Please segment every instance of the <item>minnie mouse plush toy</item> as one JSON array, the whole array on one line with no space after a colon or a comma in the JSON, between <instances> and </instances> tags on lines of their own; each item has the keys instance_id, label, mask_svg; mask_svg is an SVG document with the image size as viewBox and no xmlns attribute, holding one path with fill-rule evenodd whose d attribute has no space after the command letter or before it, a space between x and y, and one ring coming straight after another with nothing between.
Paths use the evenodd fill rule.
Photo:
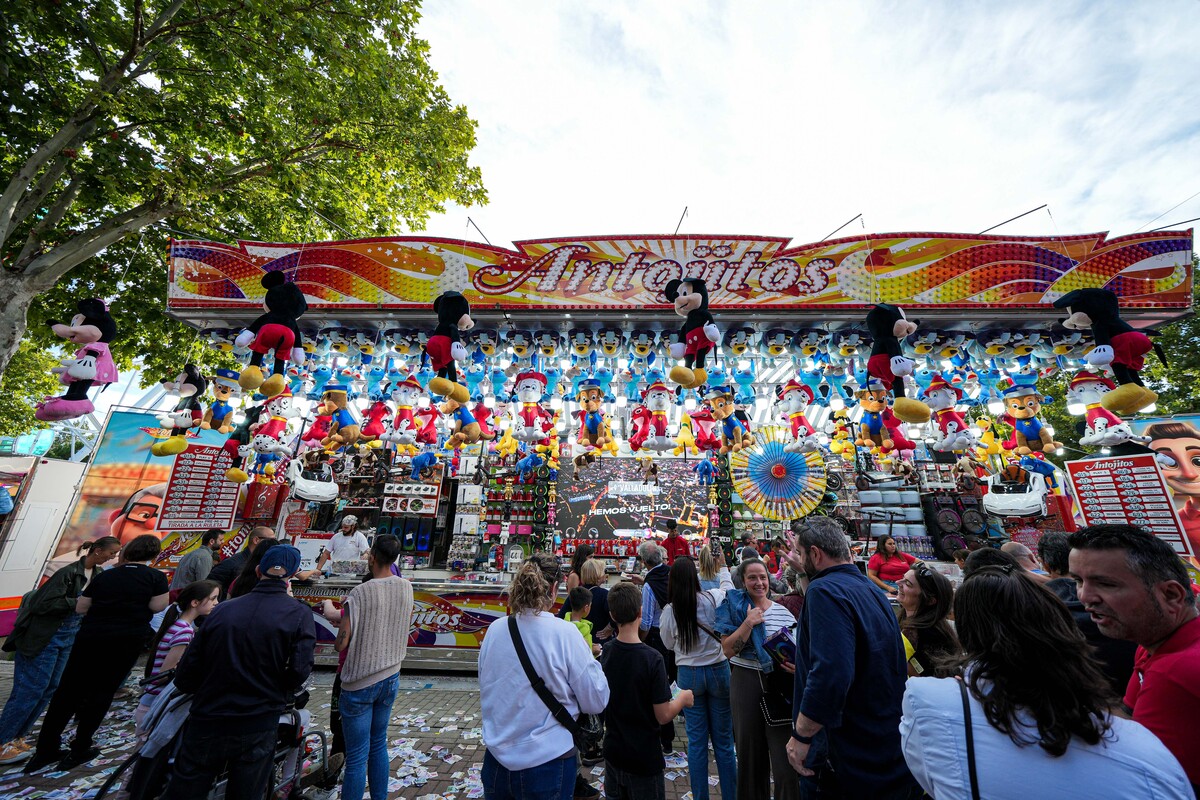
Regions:
<instances>
[{"instance_id":1,"label":"minnie mouse plush toy","mask_svg":"<svg viewBox=\"0 0 1200 800\"><path fill-rule=\"evenodd\" d=\"M72 419L92 413L95 405L87 397L88 390L95 384L105 386L118 381L118 374L109 349L109 344L117 335L117 327L102 300L91 298L77 302L78 313L66 324L52 320L49 324L56 335L79 346L73 358L66 359L52 371L57 374L60 382L68 387L67 392L59 397L47 399L36 405L35 416L40 421L58 421Z\"/></svg>"}]
</instances>

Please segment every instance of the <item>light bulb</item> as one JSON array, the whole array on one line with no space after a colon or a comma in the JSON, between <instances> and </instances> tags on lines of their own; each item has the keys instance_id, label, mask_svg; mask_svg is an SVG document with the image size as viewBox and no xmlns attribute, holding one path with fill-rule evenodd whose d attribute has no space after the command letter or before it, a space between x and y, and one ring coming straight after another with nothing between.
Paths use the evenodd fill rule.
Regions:
<instances>
[{"instance_id":1,"label":"light bulb","mask_svg":"<svg viewBox=\"0 0 1200 800\"><path fill-rule=\"evenodd\" d=\"M987 404L988 412L995 415L1003 414L1005 408L1003 401L992 401Z\"/></svg>"},{"instance_id":2,"label":"light bulb","mask_svg":"<svg viewBox=\"0 0 1200 800\"><path fill-rule=\"evenodd\" d=\"M423 395L418 398L418 407L424 408L430 406L430 397Z\"/></svg>"},{"instance_id":3,"label":"light bulb","mask_svg":"<svg viewBox=\"0 0 1200 800\"><path fill-rule=\"evenodd\" d=\"M1111 455L1112 452L1110 447L1103 447L1099 452L1103 455Z\"/></svg>"},{"instance_id":4,"label":"light bulb","mask_svg":"<svg viewBox=\"0 0 1200 800\"><path fill-rule=\"evenodd\" d=\"M551 408L557 410L563 408L563 401L561 397L555 396L551 398L550 403Z\"/></svg>"},{"instance_id":5,"label":"light bulb","mask_svg":"<svg viewBox=\"0 0 1200 800\"><path fill-rule=\"evenodd\" d=\"M565 422L560 421L555 426L557 430L561 432L566 430L567 426Z\"/></svg>"},{"instance_id":6,"label":"light bulb","mask_svg":"<svg viewBox=\"0 0 1200 800\"><path fill-rule=\"evenodd\" d=\"M511 421L506 418L500 420L498 424L499 429L504 430L508 430L511 425Z\"/></svg>"},{"instance_id":7,"label":"light bulb","mask_svg":"<svg viewBox=\"0 0 1200 800\"><path fill-rule=\"evenodd\" d=\"M697 404L695 398L689 396L685 398L684 403L684 409L688 411L694 410Z\"/></svg>"},{"instance_id":8,"label":"light bulb","mask_svg":"<svg viewBox=\"0 0 1200 800\"><path fill-rule=\"evenodd\" d=\"M576 434L571 434L568 438L568 443L572 445L577 444L578 440Z\"/></svg>"},{"instance_id":9,"label":"light bulb","mask_svg":"<svg viewBox=\"0 0 1200 800\"><path fill-rule=\"evenodd\" d=\"M624 370L628 368L630 363L628 358L621 357L617 361L618 369Z\"/></svg>"},{"instance_id":10,"label":"light bulb","mask_svg":"<svg viewBox=\"0 0 1200 800\"><path fill-rule=\"evenodd\" d=\"M1146 414L1153 413L1157 411L1157 403L1153 403L1143 409L1139 412Z\"/></svg>"},{"instance_id":11,"label":"light bulb","mask_svg":"<svg viewBox=\"0 0 1200 800\"><path fill-rule=\"evenodd\" d=\"M837 395L834 396L829 399L829 406L831 410L836 411L845 409L845 403L843 398Z\"/></svg>"},{"instance_id":12,"label":"light bulb","mask_svg":"<svg viewBox=\"0 0 1200 800\"><path fill-rule=\"evenodd\" d=\"M1043 427L1049 434L1052 438L1055 434L1055 430L1053 426L1048 424Z\"/></svg>"},{"instance_id":13,"label":"light bulb","mask_svg":"<svg viewBox=\"0 0 1200 800\"><path fill-rule=\"evenodd\" d=\"M570 359L560 359L559 364L560 369L565 371L570 368L571 364Z\"/></svg>"},{"instance_id":14,"label":"light bulb","mask_svg":"<svg viewBox=\"0 0 1200 800\"><path fill-rule=\"evenodd\" d=\"M1086 407L1083 403L1068 403L1067 408L1067 412L1072 415L1084 415L1086 412Z\"/></svg>"},{"instance_id":15,"label":"light bulb","mask_svg":"<svg viewBox=\"0 0 1200 800\"><path fill-rule=\"evenodd\" d=\"M625 407L628 402L626 396L619 396L616 401L616 405L619 407Z\"/></svg>"},{"instance_id":16,"label":"light bulb","mask_svg":"<svg viewBox=\"0 0 1200 800\"><path fill-rule=\"evenodd\" d=\"M760 409L767 407L769 404L769 399L763 396L760 396L755 399L755 406Z\"/></svg>"},{"instance_id":17,"label":"light bulb","mask_svg":"<svg viewBox=\"0 0 1200 800\"><path fill-rule=\"evenodd\" d=\"M745 359L740 359L738 362L738 369L743 370L747 370L750 368L750 364L749 360Z\"/></svg>"}]
</instances>

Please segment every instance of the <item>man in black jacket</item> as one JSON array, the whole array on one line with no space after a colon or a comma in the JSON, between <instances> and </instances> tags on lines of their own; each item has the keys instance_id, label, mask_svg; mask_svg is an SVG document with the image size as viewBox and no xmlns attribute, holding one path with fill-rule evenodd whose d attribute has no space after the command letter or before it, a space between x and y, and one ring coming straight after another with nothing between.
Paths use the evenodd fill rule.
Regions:
<instances>
[{"instance_id":1,"label":"man in black jacket","mask_svg":"<svg viewBox=\"0 0 1200 800\"><path fill-rule=\"evenodd\" d=\"M1104 672L1113 688L1116 697L1123 697L1132 673L1136 648L1135 642L1110 638L1102 633L1078 597L1076 582L1070 577L1069 562L1070 546L1067 533L1049 532L1041 537L1038 544L1038 555L1051 579L1044 585L1064 602L1085 639L1095 650Z\"/></svg>"},{"instance_id":2,"label":"man in black jacket","mask_svg":"<svg viewBox=\"0 0 1200 800\"><path fill-rule=\"evenodd\" d=\"M175 687L194 696L178 760L165 796L177 800L206 799L218 774L228 771L227 799L263 798L269 776L280 715L309 676L314 662L315 626L311 609L287 594L287 580L298 570L301 556L296 548L281 544L268 550L258 568L261 582L247 595L220 604L207 618L183 656L175 675Z\"/></svg>"},{"instance_id":3,"label":"man in black jacket","mask_svg":"<svg viewBox=\"0 0 1200 800\"><path fill-rule=\"evenodd\" d=\"M276 538L274 530L267 526L259 526L252 529L242 550L236 554L219 562L208 574L207 579L216 581L221 585L222 597L227 596L231 585L248 560L254 548L262 541L268 539L272 540Z\"/></svg>"}]
</instances>

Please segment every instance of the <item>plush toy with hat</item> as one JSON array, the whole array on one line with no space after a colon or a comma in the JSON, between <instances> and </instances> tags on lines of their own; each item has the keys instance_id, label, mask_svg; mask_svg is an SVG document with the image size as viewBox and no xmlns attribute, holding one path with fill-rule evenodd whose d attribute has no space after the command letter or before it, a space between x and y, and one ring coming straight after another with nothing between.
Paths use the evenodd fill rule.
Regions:
<instances>
[{"instance_id":1,"label":"plush toy with hat","mask_svg":"<svg viewBox=\"0 0 1200 800\"><path fill-rule=\"evenodd\" d=\"M467 360L468 354L461 340L460 332L469 330L475 325L470 316L470 305L461 293L451 291L442 294L433 302L433 309L437 317L438 323L425 345L425 349L436 376L429 381L429 391L433 394L451 398L462 405L470 401L470 392L467 387L459 383L456 362Z\"/></svg>"},{"instance_id":2,"label":"plush toy with hat","mask_svg":"<svg viewBox=\"0 0 1200 800\"><path fill-rule=\"evenodd\" d=\"M68 387L62 396L44 399L35 406L35 417L42 421L59 421L72 419L92 413L95 409L87 393L93 385L106 386L118 380L118 374L109 347L117 332L117 326L101 299L89 298L77 302L77 312L68 324L53 320L48 323L55 335L78 346L73 356L64 360L51 371L57 376L60 383Z\"/></svg>"},{"instance_id":3,"label":"plush toy with hat","mask_svg":"<svg viewBox=\"0 0 1200 800\"><path fill-rule=\"evenodd\" d=\"M176 455L187 450L188 446L186 435L191 428L200 427L204 416L204 410L200 400L207 388L207 382L196 365L187 364L174 381L163 381L162 386L169 391L175 391L180 395L174 411L159 415L158 420L161 426L170 430L170 437L151 446L151 453L156 456Z\"/></svg>"},{"instance_id":4,"label":"plush toy with hat","mask_svg":"<svg viewBox=\"0 0 1200 800\"><path fill-rule=\"evenodd\" d=\"M235 346L249 347L251 354L250 362L242 371L237 382L244 391L257 391L268 398L283 392L286 381L285 370L288 359L301 366L305 360L302 337L297 321L307 310L307 304L302 292L294 283L287 282L282 271L270 271L263 275L260 282L266 292L264 303L265 313L261 315L235 339ZM261 366L267 352L273 352L274 363L271 377L266 379Z\"/></svg>"},{"instance_id":5,"label":"plush toy with hat","mask_svg":"<svg viewBox=\"0 0 1200 800\"><path fill-rule=\"evenodd\" d=\"M675 314L686 318L679 334L681 340L669 346L672 359L683 359L684 364L673 366L669 376L672 381L686 388L693 388L706 382L707 374L704 368L706 356L722 338L708 307L709 301L707 288L703 280L696 278L670 280L663 291L667 301L673 303Z\"/></svg>"},{"instance_id":6,"label":"plush toy with hat","mask_svg":"<svg viewBox=\"0 0 1200 800\"><path fill-rule=\"evenodd\" d=\"M855 442L857 446L874 447L890 450L894 445L888 434L888 428L884 425L883 416L888 410L889 391L883 382L876 378L866 378L855 393L861 413L858 432Z\"/></svg>"},{"instance_id":7,"label":"plush toy with hat","mask_svg":"<svg viewBox=\"0 0 1200 800\"><path fill-rule=\"evenodd\" d=\"M577 435L577 441L584 451L575 458L575 464L577 468L585 467L597 461L604 447L612 438L608 422L603 411L604 395L599 382L592 379L586 379L579 384L577 398L581 409L577 413L580 426Z\"/></svg>"},{"instance_id":8,"label":"plush toy with hat","mask_svg":"<svg viewBox=\"0 0 1200 800\"><path fill-rule=\"evenodd\" d=\"M1012 427L1012 432L1008 439L1002 443L1003 448L1021 456L1028 455L1033 452L1052 452L1061 448L1062 444L1054 440L1049 427L1043 424L1038 417L1042 404L1049 400L1038 392L1037 388L1026 383L1016 383L1004 391L1004 399L1005 413L1000 416L1000 421Z\"/></svg>"},{"instance_id":9,"label":"plush toy with hat","mask_svg":"<svg viewBox=\"0 0 1200 800\"><path fill-rule=\"evenodd\" d=\"M547 379L541 372L527 371L518 374L515 379L515 387L519 405L514 433L515 438L519 441L527 443L540 443L545 441L552 426L552 416L540 403L547 386Z\"/></svg>"},{"instance_id":10,"label":"plush toy with hat","mask_svg":"<svg viewBox=\"0 0 1200 800\"><path fill-rule=\"evenodd\" d=\"M264 403L246 409L243 420L235 426L231 434L222 447L224 454L229 457L231 464L225 474L226 478L236 483L246 483L249 479L249 475L243 468L247 459L253 454L250 444L253 437L251 429L257 427L259 420L265 416L270 417Z\"/></svg>"},{"instance_id":11,"label":"plush toy with hat","mask_svg":"<svg viewBox=\"0 0 1200 800\"><path fill-rule=\"evenodd\" d=\"M363 422L360 428L361 441L372 447L382 447L382 437L391 426L392 411L386 400L384 390L380 387L376 387L368 393L368 397L371 402L364 414Z\"/></svg>"},{"instance_id":12,"label":"plush toy with hat","mask_svg":"<svg viewBox=\"0 0 1200 800\"><path fill-rule=\"evenodd\" d=\"M1117 294L1105 289L1089 288L1070 291L1054 302L1054 308L1066 310L1068 317L1061 322L1065 328L1078 331L1090 330L1095 346L1085 357L1088 365L1111 368L1118 387L1104 395L1103 406L1117 414L1133 414L1156 402L1157 394L1144 386L1140 376L1146 354L1153 348L1162 362L1167 363L1162 350L1154 345L1146 333L1136 330L1121 318Z\"/></svg>"},{"instance_id":13,"label":"plush toy with hat","mask_svg":"<svg viewBox=\"0 0 1200 800\"><path fill-rule=\"evenodd\" d=\"M668 435L668 411L674 401L674 394L662 381L655 381L647 386L642 393L642 403L633 410L631 417L633 432L629 438L631 450L636 453L643 448L661 452L672 449L676 444Z\"/></svg>"},{"instance_id":14,"label":"plush toy with hat","mask_svg":"<svg viewBox=\"0 0 1200 800\"><path fill-rule=\"evenodd\" d=\"M933 448L940 452L961 452L977 446L977 440L972 429L955 407L962 397L962 391L946 381L944 377L940 375L934 377L925 393L926 402L933 413L933 419L937 426L939 434Z\"/></svg>"},{"instance_id":15,"label":"plush toy with hat","mask_svg":"<svg viewBox=\"0 0 1200 800\"><path fill-rule=\"evenodd\" d=\"M1113 381L1106 377L1083 369L1073 376L1068 389L1067 398L1071 403L1085 407L1085 428L1078 442L1083 445L1099 447L1127 444L1144 444L1150 441L1149 437L1135 435L1129 425L1104 405L1103 401L1106 395L1118 389Z\"/></svg>"},{"instance_id":16,"label":"plush toy with hat","mask_svg":"<svg viewBox=\"0 0 1200 800\"><path fill-rule=\"evenodd\" d=\"M906 422L917 424L930 421L930 407L918 400L905 397L904 377L912 374L916 362L902 354L900 340L915 333L918 325L907 319L902 309L892 304L876 304L867 315L866 322L872 341L872 351L867 363L867 372L869 376L878 380L893 393L892 408L897 417Z\"/></svg>"},{"instance_id":17,"label":"plush toy with hat","mask_svg":"<svg viewBox=\"0 0 1200 800\"><path fill-rule=\"evenodd\" d=\"M201 428L216 430L221 433L228 433L233 430L232 418L234 409L230 401L239 394L238 372L227 369L218 369L210 384L213 400L205 413L201 422Z\"/></svg>"},{"instance_id":18,"label":"plush toy with hat","mask_svg":"<svg viewBox=\"0 0 1200 800\"><path fill-rule=\"evenodd\" d=\"M713 417L720 426L722 445L719 451L723 454L739 451L750 444L749 436L746 427L736 414L733 389L729 386L713 387L705 393L704 400Z\"/></svg>"},{"instance_id":19,"label":"plush toy with hat","mask_svg":"<svg viewBox=\"0 0 1200 800\"><path fill-rule=\"evenodd\" d=\"M359 440L361 432L359 423L351 411L348 404L347 387L341 384L331 383L326 385L321 401L321 410L332 417L329 435L321 442L327 450L334 451L355 445Z\"/></svg>"},{"instance_id":20,"label":"plush toy with hat","mask_svg":"<svg viewBox=\"0 0 1200 800\"><path fill-rule=\"evenodd\" d=\"M815 429L806 417L806 411L815 399L811 388L792 379L777 388L777 403L783 416L787 421L793 441L787 444L784 449L789 452L808 452L818 449L819 445L815 436Z\"/></svg>"},{"instance_id":21,"label":"plush toy with hat","mask_svg":"<svg viewBox=\"0 0 1200 800\"><path fill-rule=\"evenodd\" d=\"M453 449L460 449L464 446L472 445L483 439L481 426L470 409L451 398L447 398L440 408L442 415L450 420L450 432L444 448Z\"/></svg>"}]
</instances>

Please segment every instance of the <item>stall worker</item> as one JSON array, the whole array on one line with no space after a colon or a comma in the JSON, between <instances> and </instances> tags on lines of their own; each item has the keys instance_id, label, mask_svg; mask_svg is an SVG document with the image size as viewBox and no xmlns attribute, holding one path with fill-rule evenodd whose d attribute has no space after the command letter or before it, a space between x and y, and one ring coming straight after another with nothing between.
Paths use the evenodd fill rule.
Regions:
<instances>
[{"instance_id":1,"label":"stall worker","mask_svg":"<svg viewBox=\"0 0 1200 800\"><path fill-rule=\"evenodd\" d=\"M316 568L320 572L328 562L357 561L363 560L370 549L370 545L365 535L357 529L358 519L355 515L346 515L341 522L339 528L328 541L318 560Z\"/></svg>"}]
</instances>

